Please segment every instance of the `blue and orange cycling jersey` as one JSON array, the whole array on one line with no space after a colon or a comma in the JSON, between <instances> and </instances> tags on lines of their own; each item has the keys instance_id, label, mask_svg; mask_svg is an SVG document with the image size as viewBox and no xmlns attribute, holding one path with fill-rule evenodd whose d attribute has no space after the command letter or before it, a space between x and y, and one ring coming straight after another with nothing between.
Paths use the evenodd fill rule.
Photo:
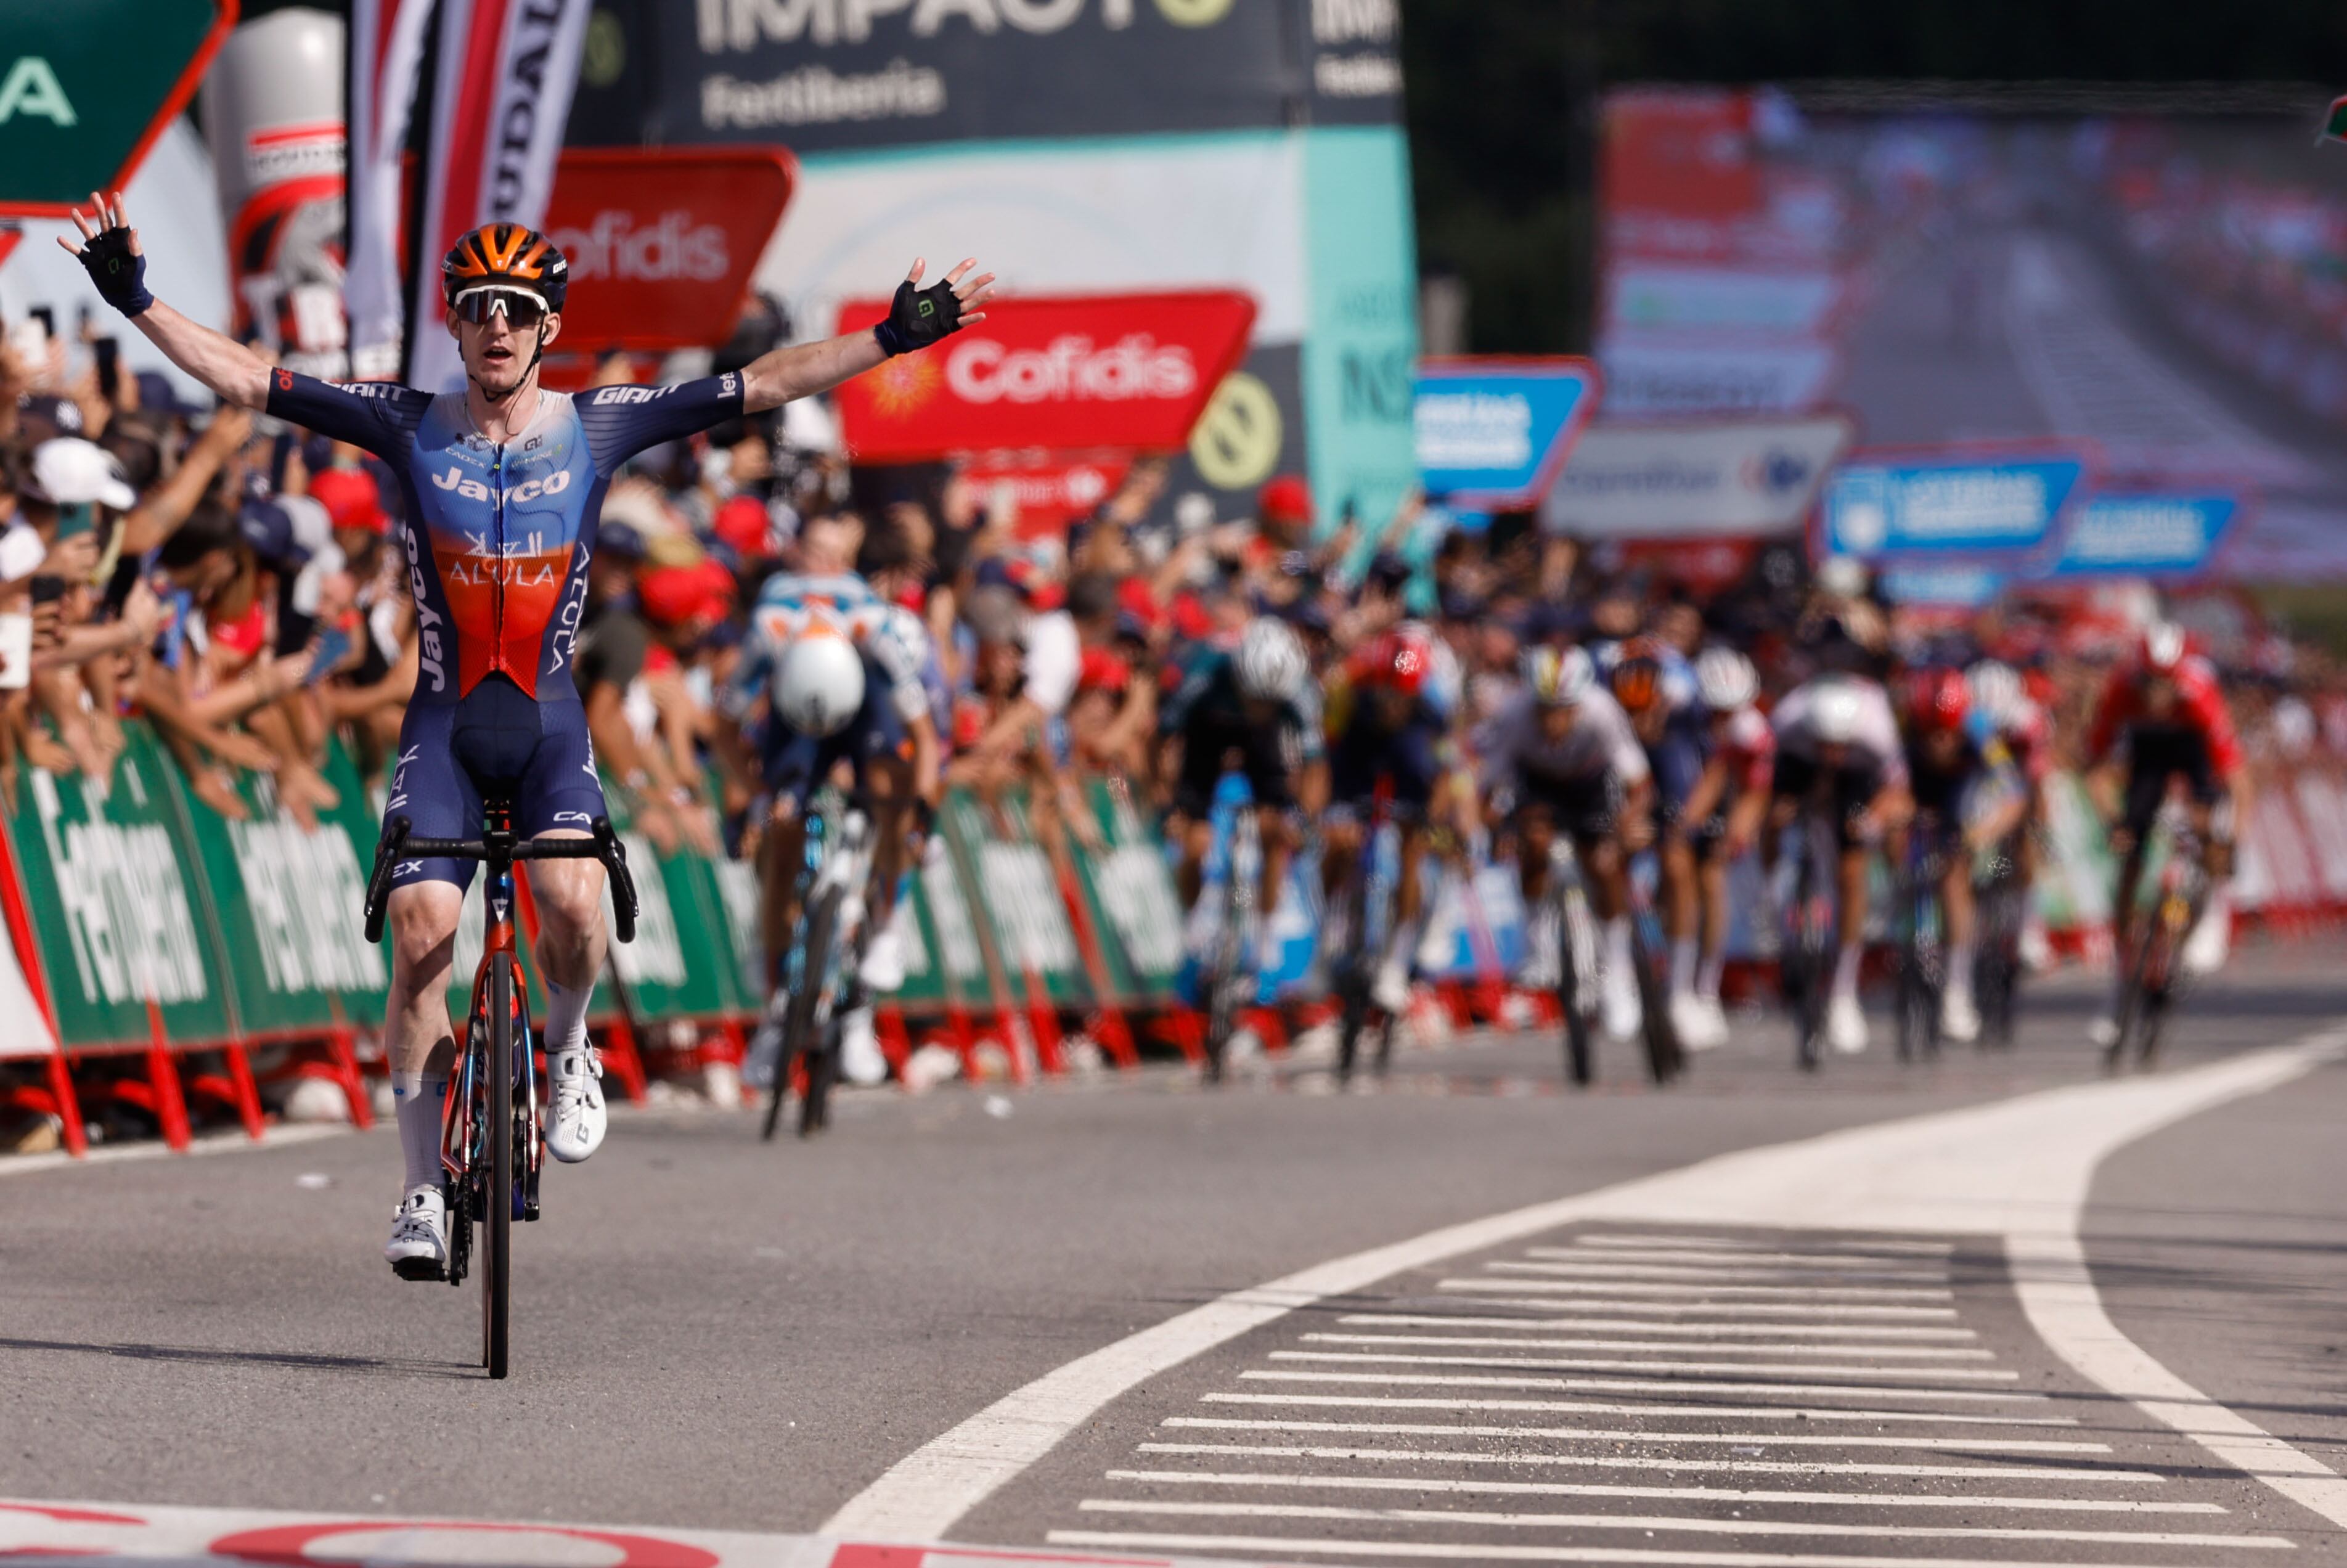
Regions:
<instances>
[{"instance_id":1,"label":"blue and orange cycling jersey","mask_svg":"<svg viewBox=\"0 0 2347 1568\"><path fill-rule=\"evenodd\" d=\"M539 409L526 428L500 445L476 430L461 394L436 395L387 383L332 384L279 368L272 373L267 407L270 415L367 450L388 464L405 493L403 546L418 616L420 667L414 704L455 703L492 672L503 674L539 702L577 702L570 664L602 496L620 464L644 449L743 415L743 386L738 373L670 386L609 386L573 395L540 391Z\"/></svg>"}]
</instances>

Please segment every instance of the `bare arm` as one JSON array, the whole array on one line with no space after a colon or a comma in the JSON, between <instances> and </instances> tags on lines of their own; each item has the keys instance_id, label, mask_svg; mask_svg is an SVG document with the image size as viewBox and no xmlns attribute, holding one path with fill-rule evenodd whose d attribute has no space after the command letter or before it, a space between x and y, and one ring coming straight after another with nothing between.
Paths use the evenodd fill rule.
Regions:
<instances>
[{"instance_id":1,"label":"bare arm","mask_svg":"<svg viewBox=\"0 0 2347 1568\"><path fill-rule=\"evenodd\" d=\"M146 497L124 520L122 553L127 556L141 555L163 542L185 520L203 497L226 459L241 446L251 432L251 419L239 408L218 414L168 481Z\"/></svg>"},{"instance_id":2,"label":"bare arm","mask_svg":"<svg viewBox=\"0 0 2347 1568\"><path fill-rule=\"evenodd\" d=\"M221 333L194 322L159 300L132 320L135 325L178 366L226 401L248 409L261 410L266 404L269 367L257 354ZM93 193L94 218L75 210L71 214L86 242L106 230L128 226L124 196L118 191L107 198ZM59 246L78 258L81 248L60 234ZM132 254L143 254L135 230L129 241Z\"/></svg>"},{"instance_id":3,"label":"bare arm","mask_svg":"<svg viewBox=\"0 0 2347 1568\"><path fill-rule=\"evenodd\" d=\"M780 346L752 363L743 372L744 413L759 413L774 408L794 399L825 392L881 364L887 357L870 329L812 343ZM967 259L946 275L962 306L960 326L984 320L984 311L971 309L990 297L993 274L967 278L976 263ZM916 259L907 279L917 286L925 270L925 260Z\"/></svg>"}]
</instances>

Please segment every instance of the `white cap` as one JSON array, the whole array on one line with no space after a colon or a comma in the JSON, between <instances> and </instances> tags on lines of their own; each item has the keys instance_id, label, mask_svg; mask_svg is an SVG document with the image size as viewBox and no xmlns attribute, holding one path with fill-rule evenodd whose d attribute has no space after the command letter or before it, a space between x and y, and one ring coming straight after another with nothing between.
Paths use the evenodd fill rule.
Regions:
<instances>
[{"instance_id":1,"label":"white cap","mask_svg":"<svg viewBox=\"0 0 2347 1568\"><path fill-rule=\"evenodd\" d=\"M128 485L119 463L109 454L90 441L74 437L57 437L42 443L34 449L32 464L32 489L36 497L59 506L99 503L120 511L137 506L137 493Z\"/></svg>"}]
</instances>

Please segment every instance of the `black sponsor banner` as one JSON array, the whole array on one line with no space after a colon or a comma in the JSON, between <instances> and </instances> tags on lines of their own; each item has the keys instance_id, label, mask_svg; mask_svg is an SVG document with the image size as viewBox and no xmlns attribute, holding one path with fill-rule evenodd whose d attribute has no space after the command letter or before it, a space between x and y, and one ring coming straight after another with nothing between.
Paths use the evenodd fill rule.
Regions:
<instances>
[{"instance_id":1,"label":"black sponsor banner","mask_svg":"<svg viewBox=\"0 0 2347 1568\"><path fill-rule=\"evenodd\" d=\"M580 145L777 141L806 152L970 139L1118 135L1328 124L1388 124L1399 118L1399 0L600 0L604 49L574 109L569 139Z\"/></svg>"}]
</instances>

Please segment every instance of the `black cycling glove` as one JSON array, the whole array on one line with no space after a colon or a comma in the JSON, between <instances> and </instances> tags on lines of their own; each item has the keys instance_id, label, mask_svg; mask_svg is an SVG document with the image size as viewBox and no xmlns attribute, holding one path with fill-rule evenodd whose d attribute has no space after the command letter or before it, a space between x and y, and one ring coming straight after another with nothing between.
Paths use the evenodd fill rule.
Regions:
<instances>
[{"instance_id":1,"label":"black cycling glove","mask_svg":"<svg viewBox=\"0 0 2347 1568\"><path fill-rule=\"evenodd\" d=\"M154 303L154 298L144 284L145 258L130 250L131 231L125 225L106 230L90 238L77 254L103 300L128 317L137 317Z\"/></svg>"},{"instance_id":2,"label":"black cycling glove","mask_svg":"<svg viewBox=\"0 0 2347 1568\"><path fill-rule=\"evenodd\" d=\"M960 328L961 306L951 283L943 281L921 290L908 280L900 283L894 296L888 316L873 328L875 336L885 354L892 357L928 347Z\"/></svg>"}]
</instances>

